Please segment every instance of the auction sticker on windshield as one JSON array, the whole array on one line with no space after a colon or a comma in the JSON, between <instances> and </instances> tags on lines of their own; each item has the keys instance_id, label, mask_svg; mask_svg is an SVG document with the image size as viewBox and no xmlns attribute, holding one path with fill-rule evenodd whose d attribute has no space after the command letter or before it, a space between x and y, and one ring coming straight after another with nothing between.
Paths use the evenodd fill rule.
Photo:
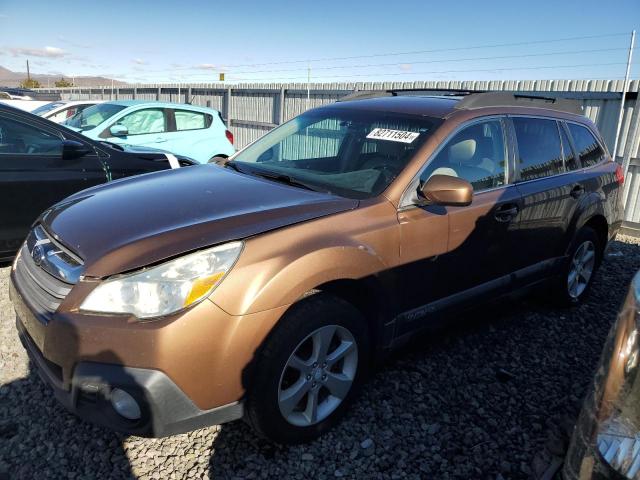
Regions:
<instances>
[{"instance_id":1,"label":"auction sticker on windshield","mask_svg":"<svg viewBox=\"0 0 640 480\"><path fill-rule=\"evenodd\" d=\"M420 134L416 132L404 131L380 128L375 128L368 134L366 138L371 139L392 141L406 143L412 143Z\"/></svg>"}]
</instances>

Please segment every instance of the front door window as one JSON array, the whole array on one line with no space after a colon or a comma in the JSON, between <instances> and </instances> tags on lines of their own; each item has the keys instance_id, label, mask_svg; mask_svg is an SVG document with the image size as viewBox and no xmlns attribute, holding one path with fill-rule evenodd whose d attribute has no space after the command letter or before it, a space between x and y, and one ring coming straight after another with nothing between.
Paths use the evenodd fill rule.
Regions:
<instances>
[{"instance_id":1,"label":"front door window","mask_svg":"<svg viewBox=\"0 0 640 480\"><path fill-rule=\"evenodd\" d=\"M500 120L488 120L468 126L454 136L428 165L421 176L421 182L425 182L434 174L448 175L462 178L470 182L474 188L474 193L502 186L506 183L506 151L502 126Z\"/></svg>"},{"instance_id":2,"label":"front door window","mask_svg":"<svg viewBox=\"0 0 640 480\"><path fill-rule=\"evenodd\" d=\"M127 127L128 135L138 135L145 134L162 133L167 131L164 110L160 109L143 109L131 113L118 120L116 124Z\"/></svg>"}]
</instances>

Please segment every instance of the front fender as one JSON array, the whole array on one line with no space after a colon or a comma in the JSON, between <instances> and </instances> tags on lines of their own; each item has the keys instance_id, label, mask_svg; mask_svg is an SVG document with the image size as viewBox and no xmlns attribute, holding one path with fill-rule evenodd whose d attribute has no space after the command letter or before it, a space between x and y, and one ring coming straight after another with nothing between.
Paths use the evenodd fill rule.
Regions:
<instances>
[{"instance_id":1,"label":"front fender","mask_svg":"<svg viewBox=\"0 0 640 480\"><path fill-rule=\"evenodd\" d=\"M237 265L229 276L210 298L213 302L228 313L234 315L243 315L280 307L292 304L307 292L322 284L336 280L360 280L388 268L383 261L371 248L364 245L354 244L350 245L337 245L313 250L296 258L290 258L285 254L253 265L249 263L244 267Z\"/></svg>"}]
</instances>

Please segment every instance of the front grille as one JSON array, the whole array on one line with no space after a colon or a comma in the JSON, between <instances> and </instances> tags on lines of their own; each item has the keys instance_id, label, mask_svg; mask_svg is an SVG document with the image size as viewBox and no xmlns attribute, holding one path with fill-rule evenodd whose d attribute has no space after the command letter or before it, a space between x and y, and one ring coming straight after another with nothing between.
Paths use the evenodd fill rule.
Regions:
<instances>
[{"instance_id":1,"label":"front grille","mask_svg":"<svg viewBox=\"0 0 640 480\"><path fill-rule=\"evenodd\" d=\"M38 225L30 233L22 247L16 260L14 277L16 286L25 299L30 305L39 318L46 321L52 313L54 313L78 280L83 270L83 265L81 260L63 247L49 236L42 226Z\"/></svg>"}]
</instances>

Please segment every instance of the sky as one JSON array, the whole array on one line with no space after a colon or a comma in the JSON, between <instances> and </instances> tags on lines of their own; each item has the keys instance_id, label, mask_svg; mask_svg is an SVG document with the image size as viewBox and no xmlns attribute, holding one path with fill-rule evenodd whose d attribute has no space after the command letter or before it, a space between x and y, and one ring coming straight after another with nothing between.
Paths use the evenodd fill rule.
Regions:
<instances>
[{"instance_id":1,"label":"sky","mask_svg":"<svg viewBox=\"0 0 640 480\"><path fill-rule=\"evenodd\" d=\"M29 59L31 72L72 76L101 75L133 83L190 82L216 82L223 71L227 82L322 82L444 80L624 78L631 31L640 28L640 0L603 0L471 1L308 0L288 1L138 0L95 2L62 0L0 0L0 65L14 71L26 71L25 62ZM631 73L633 79L640 77L640 48L636 47Z\"/></svg>"}]
</instances>

